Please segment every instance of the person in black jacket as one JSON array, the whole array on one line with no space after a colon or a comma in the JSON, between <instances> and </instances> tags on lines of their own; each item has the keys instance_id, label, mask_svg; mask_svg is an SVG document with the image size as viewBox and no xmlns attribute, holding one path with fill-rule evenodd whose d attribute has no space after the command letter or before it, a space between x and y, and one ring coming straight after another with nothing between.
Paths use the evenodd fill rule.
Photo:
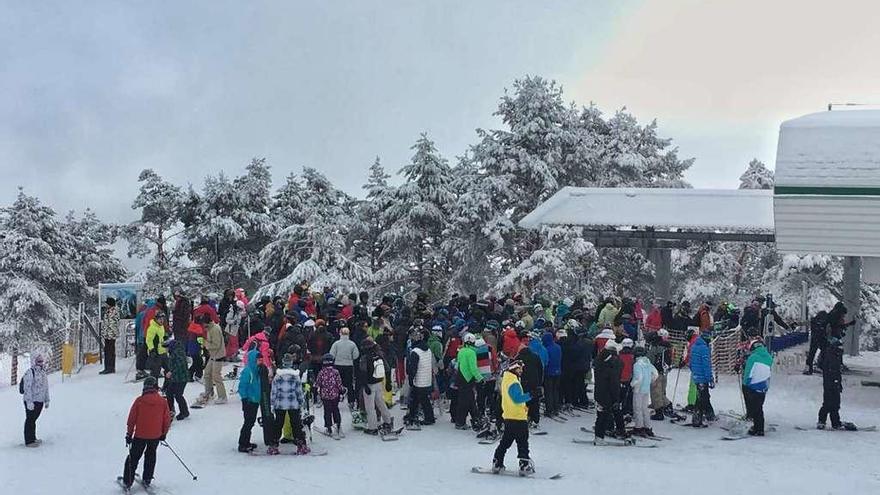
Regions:
<instances>
[{"instance_id":1,"label":"person in black jacket","mask_svg":"<svg viewBox=\"0 0 880 495\"><path fill-rule=\"evenodd\" d=\"M566 404L573 407L586 408L589 403L586 393L586 373L590 366L592 350L592 341L586 337L586 332L578 328L574 335L570 335L559 342L562 348L562 376L563 398Z\"/></svg>"},{"instance_id":2,"label":"person in black jacket","mask_svg":"<svg viewBox=\"0 0 880 495\"><path fill-rule=\"evenodd\" d=\"M672 301L667 301L666 305L661 309L661 315L662 327L668 329L674 328L674 321L675 303Z\"/></svg>"},{"instance_id":3,"label":"person in black jacket","mask_svg":"<svg viewBox=\"0 0 880 495\"><path fill-rule=\"evenodd\" d=\"M818 414L817 429L824 429L826 425L826 419L830 415L832 429L838 429L842 427L839 414L842 385L842 340L833 336L828 339L828 344L822 355L823 383L823 403Z\"/></svg>"},{"instance_id":4,"label":"person in black jacket","mask_svg":"<svg viewBox=\"0 0 880 495\"><path fill-rule=\"evenodd\" d=\"M528 338L523 330L521 337L520 349L515 359L522 361L524 365L523 372L521 376L521 383L523 390L531 395L531 400L527 403L530 427L535 428L538 426L540 418L540 402L542 394L541 391L544 374L543 365L539 357L532 352L527 345Z\"/></svg>"},{"instance_id":5,"label":"person in black jacket","mask_svg":"<svg viewBox=\"0 0 880 495\"><path fill-rule=\"evenodd\" d=\"M807 357L806 369L803 374L812 375L817 352L819 352L819 361L821 362L823 354L828 342L827 333L828 313L824 310L819 312L810 320L810 345Z\"/></svg>"},{"instance_id":6,"label":"person in black jacket","mask_svg":"<svg viewBox=\"0 0 880 495\"><path fill-rule=\"evenodd\" d=\"M620 409L620 377L622 369L622 364L618 356L619 345L613 340L609 340L605 345L604 349L600 352L594 365L594 397L596 404L597 415L594 427L594 445L605 445L605 434L617 425L617 430L616 434L625 435L623 419Z\"/></svg>"}]
</instances>

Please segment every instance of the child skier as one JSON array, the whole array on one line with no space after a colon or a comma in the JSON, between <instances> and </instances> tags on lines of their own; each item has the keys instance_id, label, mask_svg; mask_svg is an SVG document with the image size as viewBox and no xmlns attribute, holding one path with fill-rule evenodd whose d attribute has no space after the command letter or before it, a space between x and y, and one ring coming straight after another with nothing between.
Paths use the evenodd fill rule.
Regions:
<instances>
[{"instance_id":1,"label":"child skier","mask_svg":"<svg viewBox=\"0 0 880 495\"><path fill-rule=\"evenodd\" d=\"M690 361L690 367L692 380L697 390L697 396L692 419L692 427L705 427L703 420L713 421L715 417L711 403L709 389L715 386L711 360L711 351L708 344L711 338L710 332L699 333L691 348Z\"/></svg>"},{"instance_id":2,"label":"child skier","mask_svg":"<svg viewBox=\"0 0 880 495\"><path fill-rule=\"evenodd\" d=\"M520 380L524 367L523 361L515 360L510 363L502 377L501 389L502 413L504 420L504 431L498 447L494 452L492 470L496 474L501 472L505 469L504 458L508 449L516 441L520 475L534 474L534 463L530 458L528 440L529 436L528 413L527 402L531 400L531 395L523 391Z\"/></svg>"},{"instance_id":3,"label":"child skier","mask_svg":"<svg viewBox=\"0 0 880 495\"><path fill-rule=\"evenodd\" d=\"M306 444L302 423L301 408L305 402L302 383L299 378L299 373L294 370L294 356L286 353L282 359L282 368L277 371L273 380L271 390L271 406L273 410L275 421L273 431L273 438L267 450L268 455L279 455L278 445L285 418L289 416L293 431L294 442L297 446L297 455L308 454L310 450Z\"/></svg>"},{"instance_id":4,"label":"child skier","mask_svg":"<svg viewBox=\"0 0 880 495\"><path fill-rule=\"evenodd\" d=\"M36 438L36 422L44 408L49 409L49 390L47 377L45 369L45 361L42 355L36 354L33 359L32 367L24 375L21 380L21 390L25 407L26 419L24 426L25 447L37 447L43 442Z\"/></svg>"},{"instance_id":5,"label":"child skier","mask_svg":"<svg viewBox=\"0 0 880 495\"><path fill-rule=\"evenodd\" d=\"M158 382L155 377L149 376L144 381L142 395L135 400L130 409L127 423L126 444L129 452L125 462L124 473L121 482L125 489L129 490L133 483L136 470L143 454L144 466L141 478L143 486L148 488L153 478L156 460L156 451L160 442L165 440L171 424L171 417L167 402L158 392Z\"/></svg>"},{"instance_id":6,"label":"child skier","mask_svg":"<svg viewBox=\"0 0 880 495\"><path fill-rule=\"evenodd\" d=\"M346 389L343 385L341 374L335 366L335 359L333 354L328 353L323 356L323 367L317 376L315 381L322 404L324 413L324 424L327 435L337 439L343 436L341 429L341 417L339 409L339 403L346 393Z\"/></svg>"},{"instance_id":7,"label":"child skier","mask_svg":"<svg viewBox=\"0 0 880 495\"><path fill-rule=\"evenodd\" d=\"M750 343L750 353L746 362L743 377L742 389L748 416L753 421L753 425L748 434L754 436L764 436L764 417L763 408L773 363L773 359L759 338Z\"/></svg>"},{"instance_id":8,"label":"child skier","mask_svg":"<svg viewBox=\"0 0 880 495\"><path fill-rule=\"evenodd\" d=\"M166 346L169 352L169 368L165 374L164 389L169 411L173 417L175 413L175 401L179 407L180 412L176 417L177 420L183 420L190 416L186 400L183 394L188 381L187 362L184 342L172 339L167 342Z\"/></svg>"},{"instance_id":9,"label":"child skier","mask_svg":"<svg viewBox=\"0 0 880 495\"><path fill-rule=\"evenodd\" d=\"M622 366L620 381L621 394L620 396L622 413L624 417L632 418L633 414L633 395L631 382L635 357L633 351L634 343L632 339L625 337L621 343L622 348L620 349L619 356Z\"/></svg>"},{"instance_id":10,"label":"child skier","mask_svg":"<svg viewBox=\"0 0 880 495\"><path fill-rule=\"evenodd\" d=\"M821 367L823 371L823 402L818 414L817 429L826 429L826 418L830 415L832 429L839 429L845 425L841 423L839 414L842 385L842 341L838 336L833 336L828 339L828 343L821 356Z\"/></svg>"},{"instance_id":11,"label":"child skier","mask_svg":"<svg viewBox=\"0 0 880 495\"><path fill-rule=\"evenodd\" d=\"M633 372L631 386L633 401L633 421L634 425L633 434L640 436L655 436L649 425L649 405L651 390L654 381L658 379L659 375L658 371L647 357L646 349L642 346L636 346L633 351L633 355L636 359L633 368Z\"/></svg>"}]
</instances>

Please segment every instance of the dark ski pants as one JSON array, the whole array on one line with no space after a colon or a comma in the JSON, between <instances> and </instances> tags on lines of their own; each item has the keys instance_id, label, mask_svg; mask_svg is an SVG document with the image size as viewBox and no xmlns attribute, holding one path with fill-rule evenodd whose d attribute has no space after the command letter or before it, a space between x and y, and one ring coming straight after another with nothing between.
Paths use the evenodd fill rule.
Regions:
<instances>
[{"instance_id":1,"label":"dark ski pants","mask_svg":"<svg viewBox=\"0 0 880 495\"><path fill-rule=\"evenodd\" d=\"M193 381L195 377L201 379L203 375L204 365L201 349L192 357L192 363L188 371L190 381Z\"/></svg>"},{"instance_id":2,"label":"dark ski pants","mask_svg":"<svg viewBox=\"0 0 880 495\"><path fill-rule=\"evenodd\" d=\"M610 406L602 406L597 404L596 420L594 426L594 435L599 438L604 438L606 433L612 429L614 424L614 416Z\"/></svg>"},{"instance_id":3,"label":"dark ski pants","mask_svg":"<svg viewBox=\"0 0 880 495\"><path fill-rule=\"evenodd\" d=\"M347 402L350 404L355 403L357 399L356 388L353 382L354 370L354 366L344 366L336 365L335 367L339 372L342 380L342 384L347 390Z\"/></svg>"},{"instance_id":4,"label":"dark ski pants","mask_svg":"<svg viewBox=\"0 0 880 495\"><path fill-rule=\"evenodd\" d=\"M623 415L633 416L633 396L631 384L630 382L621 382L620 387L620 397Z\"/></svg>"},{"instance_id":5,"label":"dark ski pants","mask_svg":"<svg viewBox=\"0 0 880 495\"><path fill-rule=\"evenodd\" d=\"M471 382L460 385L457 394L457 398L455 422L457 426L465 426L466 424L468 415L470 415L473 424L479 418L476 413L475 388L478 384Z\"/></svg>"},{"instance_id":6,"label":"dark ski pants","mask_svg":"<svg viewBox=\"0 0 880 495\"><path fill-rule=\"evenodd\" d=\"M588 397L586 385L586 370L575 371L573 381L570 385L572 387L571 396L574 405L580 407L586 407L589 405L590 401Z\"/></svg>"},{"instance_id":7,"label":"dark ski pants","mask_svg":"<svg viewBox=\"0 0 880 495\"><path fill-rule=\"evenodd\" d=\"M410 387L410 392L409 409L407 415L410 421L415 422L419 416L419 410L421 409L425 423L435 423L433 408L430 399L434 387Z\"/></svg>"},{"instance_id":8,"label":"dark ski pants","mask_svg":"<svg viewBox=\"0 0 880 495\"><path fill-rule=\"evenodd\" d=\"M116 349L115 345L116 341L115 339L104 339L103 357L104 361L104 372L111 373L115 373Z\"/></svg>"},{"instance_id":9,"label":"dark ski pants","mask_svg":"<svg viewBox=\"0 0 880 495\"><path fill-rule=\"evenodd\" d=\"M285 417L289 417L295 445L305 445L305 435L303 427L301 412L298 408L292 410L275 410L274 421L274 427L272 432L273 436L270 445L277 447L279 444L280 437L285 421Z\"/></svg>"},{"instance_id":10,"label":"dark ski pants","mask_svg":"<svg viewBox=\"0 0 880 495\"><path fill-rule=\"evenodd\" d=\"M821 352L825 352L824 351L827 341L823 337L821 341L817 339L810 341L810 345L807 357L807 369L812 373L816 360L817 351L819 353L819 360L821 363Z\"/></svg>"},{"instance_id":11,"label":"dark ski pants","mask_svg":"<svg viewBox=\"0 0 880 495\"><path fill-rule=\"evenodd\" d=\"M712 407L710 399L709 384L703 383L705 384L696 384L697 394L695 405L695 410L693 420L693 424L702 424L703 418L714 418L715 416L713 407Z\"/></svg>"},{"instance_id":12,"label":"dark ski pants","mask_svg":"<svg viewBox=\"0 0 880 495\"><path fill-rule=\"evenodd\" d=\"M766 395L767 394L754 391L746 386L742 386L743 394L748 417L752 419L755 431L760 432L764 432L764 416L763 407Z\"/></svg>"},{"instance_id":13,"label":"dark ski pants","mask_svg":"<svg viewBox=\"0 0 880 495\"><path fill-rule=\"evenodd\" d=\"M251 442L251 438L252 430L256 422L258 412L260 408L260 404L245 400L241 401L244 420L240 433L238 447L247 447ZM265 445L269 445L272 440L272 426L269 419L263 417L262 427L263 435L263 441Z\"/></svg>"},{"instance_id":14,"label":"dark ski pants","mask_svg":"<svg viewBox=\"0 0 880 495\"><path fill-rule=\"evenodd\" d=\"M560 376L546 376L544 383L545 392L544 396L545 404L545 413L549 416L555 416L559 411L559 396Z\"/></svg>"},{"instance_id":15,"label":"dark ski pants","mask_svg":"<svg viewBox=\"0 0 880 495\"><path fill-rule=\"evenodd\" d=\"M476 400L476 408L479 416L484 417L491 398L494 393L496 384L495 380L486 380L476 384L477 399Z\"/></svg>"},{"instance_id":16,"label":"dark ski pants","mask_svg":"<svg viewBox=\"0 0 880 495\"><path fill-rule=\"evenodd\" d=\"M502 464L507 451L515 441L517 446L517 455L519 459L529 459L529 430L527 421L515 420L504 420L504 431L498 447L496 449L494 455L494 459Z\"/></svg>"},{"instance_id":17,"label":"dark ski pants","mask_svg":"<svg viewBox=\"0 0 880 495\"><path fill-rule=\"evenodd\" d=\"M147 352L145 343L137 343L135 347L135 366L138 371L145 371L147 368L146 364L147 362Z\"/></svg>"},{"instance_id":18,"label":"dark ski pants","mask_svg":"<svg viewBox=\"0 0 880 495\"><path fill-rule=\"evenodd\" d=\"M33 410L28 410L25 404L26 417L24 425L24 438L26 446L36 441L36 422L42 411L44 404L41 402L34 402L34 406Z\"/></svg>"},{"instance_id":19,"label":"dark ski pants","mask_svg":"<svg viewBox=\"0 0 880 495\"><path fill-rule=\"evenodd\" d=\"M324 425L326 429L330 429L334 424L341 427L341 416L339 408L339 399L334 400L322 400L324 421Z\"/></svg>"},{"instance_id":20,"label":"dark ski pants","mask_svg":"<svg viewBox=\"0 0 880 495\"><path fill-rule=\"evenodd\" d=\"M184 396L184 391L188 382L174 382L168 381L165 392L167 401L172 415L175 414L175 401L177 404L181 413L185 416L189 415L188 405Z\"/></svg>"},{"instance_id":21,"label":"dark ski pants","mask_svg":"<svg viewBox=\"0 0 880 495\"><path fill-rule=\"evenodd\" d=\"M828 416L830 416L832 427L839 427L841 423L839 414L841 393L838 384L832 384L832 387L825 387L823 395L823 403L819 411L818 417L818 421L824 424Z\"/></svg>"},{"instance_id":22,"label":"dark ski pants","mask_svg":"<svg viewBox=\"0 0 880 495\"><path fill-rule=\"evenodd\" d=\"M156 462L156 453L160 440L158 439L147 440L134 438L129 449L129 453L125 462L123 478L123 483L128 486L132 485L134 480L134 476L142 456L144 457L144 467L141 479L146 482L152 481Z\"/></svg>"},{"instance_id":23,"label":"dark ski pants","mask_svg":"<svg viewBox=\"0 0 880 495\"><path fill-rule=\"evenodd\" d=\"M158 380L162 375L162 369L168 369L167 355L162 355L155 353L147 359L147 363L149 370L150 374Z\"/></svg>"}]
</instances>

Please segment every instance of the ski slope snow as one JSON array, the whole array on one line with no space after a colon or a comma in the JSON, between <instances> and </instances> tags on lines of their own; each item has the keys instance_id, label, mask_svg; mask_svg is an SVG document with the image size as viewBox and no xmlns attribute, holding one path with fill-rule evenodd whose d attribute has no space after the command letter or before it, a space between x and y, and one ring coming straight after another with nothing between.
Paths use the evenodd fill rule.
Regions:
<instances>
[{"instance_id":1,"label":"ski slope snow","mask_svg":"<svg viewBox=\"0 0 880 495\"><path fill-rule=\"evenodd\" d=\"M880 468L877 464L880 433L796 431L794 425L812 425L822 397L821 377L797 375L774 375L765 409L768 422L779 424L778 430L765 437L732 442L720 441L723 432L717 425L699 430L654 421L656 433L675 438L654 449L602 448L571 443L573 437L590 438L578 430L582 425L592 428L593 414L586 414L562 424L546 420L542 425L550 434L530 437L532 456L540 473L564 472L562 480L533 480L470 474L471 466L489 464L495 446L479 445L471 433L454 430L447 416L418 432L404 432L399 441L387 443L351 430L345 405L342 416L348 438L338 441L314 433L314 447L330 451L326 457L253 457L235 452L242 414L237 396L227 404L192 411L190 419L174 423L167 439L199 478L194 482L167 449L160 447L154 486L168 494L269 493L373 494L456 493L586 493L632 493L795 494L857 494L880 493ZM141 384L123 383L123 374L98 376L99 366L90 366L62 383L57 373L50 378L52 402L38 422L38 437L45 441L41 447L29 450L23 446L22 429L24 414L17 387L0 387L0 493L13 495L44 494L120 494L115 478L121 471L125 456L124 435L128 408L141 389ZM880 389L859 386L860 377L849 377L843 396L842 418L864 425L880 425ZM742 408L735 377L725 376L711 394L717 411ZM675 401L685 402L687 372L683 372ZM201 391L201 384L190 384L185 392L190 401ZM262 446L261 429L254 428L254 441ZM514 448L507 457L508 467L516 465ZM124 371L130 362L122 359L117 366ZM324 423L318 409L316 427ZM675 371L669 384L671 395Z\"/></svg>"}]
</instances>

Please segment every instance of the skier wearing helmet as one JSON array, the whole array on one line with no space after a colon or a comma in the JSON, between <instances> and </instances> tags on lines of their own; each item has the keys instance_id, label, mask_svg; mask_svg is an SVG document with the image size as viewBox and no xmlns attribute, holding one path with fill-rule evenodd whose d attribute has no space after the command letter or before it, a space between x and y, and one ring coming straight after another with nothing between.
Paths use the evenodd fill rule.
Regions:
<instances>
[{"instance_id":1,"label":"skier wearing helmet","mask_svg":"<svg viewBox=\"0 0 880 495\"><path fill-rule=\"evenodd\" d=\"M476 411L475 384L482 381L483 377L478 368L475 348L476 338L473 334L468 332L462 336L462 347L458 350L457 359L458 370L456 377L458 388L455 421L457 430L467 430L466 421L470 414L473 428L477 430L479 415Z\"/></svg>"},{"instance_id":2,"label":"skier wearing helmet","mask_svg":"<svg viewBox=\"0 0 880 495\"><path fill-rule=\"evenodd\" d=\"M516 442L520 475L528 475L534 473L534 465L530 458L528 439L529 433L527 403L532 399L531 395L523 390L520 379L524 369L523 361L514 360L508 366L502 377L501 389L502 415L504 422L504 431L498 447L494 452L492 470L496 474L505 470L504 458L508 449Z\"/></svg>"}]
</instances>

